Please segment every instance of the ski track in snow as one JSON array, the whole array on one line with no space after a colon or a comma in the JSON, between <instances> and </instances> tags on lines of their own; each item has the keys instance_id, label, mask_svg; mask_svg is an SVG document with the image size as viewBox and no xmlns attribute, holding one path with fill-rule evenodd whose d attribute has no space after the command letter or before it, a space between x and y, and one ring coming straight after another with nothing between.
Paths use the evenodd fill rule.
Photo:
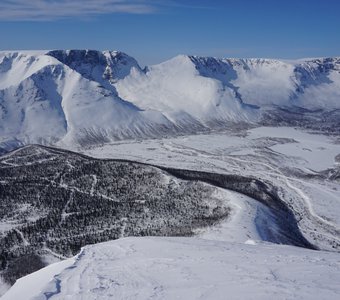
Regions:
<instances>
[{"instance_id":1,"label":"ski track in snow","mask_svg":"<svg viewBox=\"0 0 340 300\"><path fill-rule=\"evenodd\" d=\"M91 175L91 176L93 180L92 187L91 185L90 195L93 196L94 194L95 188L97 184L97 176L95 175Z\"/></svg>"},{"instance_id":2,"label":"ski track in snow","mask_svg":"<svg viewBox=\"0 0 340 300\"><path fill-rule=\"evenodd\" d=\"M30 244L26 239L23 234L19 229L15 228L14 230L19 234L20 238L21 238L24 245L25 246L29 246Z\"/></svg>"},{"instance_id":3,"label":"ski track in snow","mask_svg":"<svg viewBox=\"0 0 340 300\"><path fill-rule=\"evenodd\" d=\"M66 212L67 209L71 202L72 202L73 198L74 191L71 191L70 196L69 194L69 198L64 207L61 213L61 219L59 223L59 225L62 223L69 214L67 213Z\"/></svg>"}]
</instances>

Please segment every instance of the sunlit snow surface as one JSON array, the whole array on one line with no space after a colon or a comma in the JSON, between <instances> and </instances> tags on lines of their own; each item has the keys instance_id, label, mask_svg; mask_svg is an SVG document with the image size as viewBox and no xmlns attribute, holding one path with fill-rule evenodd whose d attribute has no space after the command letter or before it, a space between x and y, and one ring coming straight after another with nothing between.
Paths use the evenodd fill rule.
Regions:
<instances>
[{"instance_id":1,"label":"sunlit snow surface","mask_svg":"<svg viewBox=\"0 0 340 300\"><path fill-rule=\"evenodd\" d=\"M60 273L48 285L42 285L46 270L28 276L12 288L2 299L12 299L119 299L339 299L340 266L338 253L319 252L295 247L276 245L256 245L207 240L194 238L159 238L146 237L144 238L127 238L86 247L82 250L75 263ZM35 276L32 285L20 290L20 284ZM42 291L36 297L32 292L41 284ZM16 287L20 292L16 293Z\"/></svg>"}]
</instances>

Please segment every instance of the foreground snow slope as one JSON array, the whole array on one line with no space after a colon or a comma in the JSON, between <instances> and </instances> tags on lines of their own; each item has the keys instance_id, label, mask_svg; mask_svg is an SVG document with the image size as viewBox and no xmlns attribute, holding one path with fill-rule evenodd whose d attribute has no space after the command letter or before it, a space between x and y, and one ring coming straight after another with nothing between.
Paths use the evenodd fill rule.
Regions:
<instances>
[{"instance_id":1,"label":"foreground snow slope","mask_svg":"<svg viewBox=\"0 0 340 300\"><path fill-rule=\"evenodd\" d=\"M314 299L338 299L340 291L340 275L339 254L308 250L294 247L266 244L254 245L190 238L149 238L126 238L115 241L85 247L79 255L74 264L62 271L46 286L43 279L48 270L43 269L19 281L2 299L11 299L14 294L16 300L25 299L159 299ZM35 295L36 289L32 290L23 284L33 276L35 280L34 285L42 291Z\"/></svg>"},{"instance_id":2,"label":"foreground snow slope","mask_svg":"<svg viewBox=\"0 0 340 300\"><path fill-rule=\"evenodd\" d=\"M61 272L66 268L71 267L75 262L77 258L73 257L68 259L52 264L46 267L40 272L35 272L29 275L24 277L17 280L15 287L5 294L1 299L9 299L7 300L14 299L28 299L33 295L38 295L41 291L41 287L48 284L49 282L53 280L55 275Z\"/></svg>"},{"instance_id":3,"label":"foreground snow slope","mask_svg":"<svg viewBox=\"0 0 340 300\"><path fill-rule=\"evenodd\" d=\"M23 144L34 143L42 143L68 145L76 144L87 145L129 138L152 137L197 132L226 127L239 122L254 123L268 120L268 110L285 107L293 110L302 106L307 112L333 111L339 108L340 84L340 58L315 59L291 62L263 59L217 59L182 55L160 64L142 70L134 58L118 51L71 50L67 51L56 50L54 51L20 52L0 52L0 150L6 151ZM269 122L276 122L276 117ZM292 114L284 118L290 119Z\"/></svg>"}]
</instances>

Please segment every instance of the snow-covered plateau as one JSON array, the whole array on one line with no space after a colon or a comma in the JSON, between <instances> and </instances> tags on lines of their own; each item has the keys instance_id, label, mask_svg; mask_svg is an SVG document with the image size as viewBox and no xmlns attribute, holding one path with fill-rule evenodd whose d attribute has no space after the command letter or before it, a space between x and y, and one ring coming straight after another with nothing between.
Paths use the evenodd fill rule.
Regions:
<instances>
[{"instance_id":1,"label":"snow-covered plateau","mask_svg":"<svg viewBox=\"0 0 340 300\"><path fill-rule=\"evenodd\" d=\"M63 270L57 265L53 265L19 280L2 299L7 300L15 299L19 300L71 299L170 299L318 299L339 299L340 264L338 254L278 245L253 244L249 242L244 244L193 238L160 238L146 237L144 238L126 238L115 241L85 247L77 257L66 262Z\"/></svg>"},{"instance_id":2,"label":"snow-covered plateau","mask_svg":"<svg viewBox=\"0 0 340 300\"><path fill-rule=\"evenodd\" d=\"M141 68L134 59L121 52L82 50L56 51L0 52L0 178L0 294L3 300L40 299L340 299L340 58L307 59L292 61L265 59L220 59L181 55L158 65Z\"/></svg>"}]
</instances>

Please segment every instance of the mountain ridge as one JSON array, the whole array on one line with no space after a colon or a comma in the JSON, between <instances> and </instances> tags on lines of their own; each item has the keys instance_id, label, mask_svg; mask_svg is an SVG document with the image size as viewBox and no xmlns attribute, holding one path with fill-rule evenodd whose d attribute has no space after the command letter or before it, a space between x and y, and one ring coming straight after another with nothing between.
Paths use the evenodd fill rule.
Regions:
<instances>
[{"instance_id":1,"label":"mountain ridge","mask_svg":"<svg viewBox=\"0 0 340 300\"><path fill-rule=\"evenodd\" d=\"M239 123L254 125L268 122L276 124L289 123L297 108L312 110L319 110L317 117L322 121L324 112L340 109L340 57L290 61L270 59L233 59L180 55L162 63L142 69L136 60L122 51L75 50L49 50L47 51L0 51L0 148L7 152L14 145L33 143L71 145L88 145L108 142L121 139L163 137L171 135L195 133L225 128ZM277 115L278 108L287 108L292 112L282 121ZM306 123L302 114L300 118L302 127ZM323 127L319 120L315 126ZM314 122L307 122L309 127Z\"/></svg>"}]
</instances>

